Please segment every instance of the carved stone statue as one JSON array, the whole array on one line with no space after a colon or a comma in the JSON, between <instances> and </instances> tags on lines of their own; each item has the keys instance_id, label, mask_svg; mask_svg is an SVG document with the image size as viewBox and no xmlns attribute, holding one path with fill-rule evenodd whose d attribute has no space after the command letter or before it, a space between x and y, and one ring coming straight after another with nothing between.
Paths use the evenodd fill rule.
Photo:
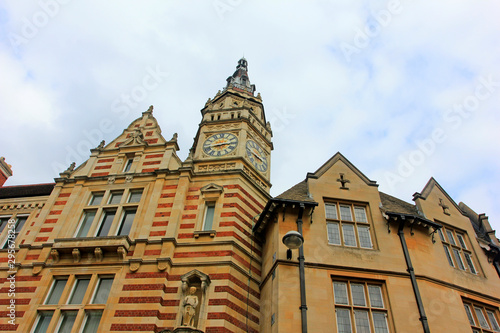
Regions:
<instances>
[{"instance_id":1,"label":"carved stone statue","mask_svg":"<svg viewBox=\"0 0 500 333\"><path fill-rule=\"evenodd\" d=\"M182 302L184 308L183 311L183 319L182 326L187 326L194 327L194 320L196 313L196 308L198 304L198 298L195 294L197 289L196 287L193 287L189 288L189 294L184 298L183 303Z\"/></svg>"}]
</instances>

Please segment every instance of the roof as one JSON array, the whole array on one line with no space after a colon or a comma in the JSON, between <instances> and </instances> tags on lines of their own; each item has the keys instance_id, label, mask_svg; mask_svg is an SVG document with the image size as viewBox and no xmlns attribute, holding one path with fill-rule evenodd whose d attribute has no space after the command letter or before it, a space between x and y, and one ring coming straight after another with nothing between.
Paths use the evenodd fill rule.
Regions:
<instances>
[{"instance_id":1,"label":"roof","mask_svg":"<svg viewBox=\"0 0 500 333\"><path fill-rule=\"evenodd\" d=\"M39 196L50 195L56 183L47 183L45 184L21 185L16 186L12 186L0 187L0 199L8 198L29 197Z\"/></svg>"},{"instance_id":2,"label":"roof","mask_svg":"<svg viewBox=\"0 0 500 333\"><path fill-rule=\"evenodd\" d=\"M382 205L381 209L385 212L390 212L406 214L413 215L419 215L418 209L417 209L416 205L411 204L392 196L382 192L379 192L381 200Z\"/></svg>"},{"instance_id":3,"label":"roof","mask_svg":"<svg viewBox=\"0 0 500 333\"><path fill-rule=\"evenodd\" d=\"M460 201L459 206L460 208L469 219L477 236L478 237L484 240L489 243L491 243L492 242L483 223L481 221L479 214L478 214L464 203Z\"/></svg>"},{"instance_id":4,"label":"roof","mask_svg":"<svg viewBox=\"0 0 500 333\"><path fill-rule=\"evenodd\" d=\"M311 203L315 202L312 197L309 193L307 180L303 180L305 181L300 182L276 197L274 199L292 201L307 202L311 202Z\"/></svg>"}]
</instances>

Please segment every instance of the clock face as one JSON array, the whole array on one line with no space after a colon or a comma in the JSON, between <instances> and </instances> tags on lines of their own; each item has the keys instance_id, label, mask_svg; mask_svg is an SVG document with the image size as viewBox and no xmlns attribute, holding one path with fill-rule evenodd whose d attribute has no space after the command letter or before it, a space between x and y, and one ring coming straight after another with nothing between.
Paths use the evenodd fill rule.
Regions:
<instances>
[{"instance_id":1,"label":"clock face","mask_svg":"<svg viewBox=\"0 0 500 333\"><path fill-rule=\"evenodd\" d=\"M207 154L211 156L222 156L227 154L233 151L237 147L238 141L237 137L230 133L219 133L213 135L206 139L203 145L203 151Z\"/></svg>"},{"instance_id":2,"label":"clock face","mask_svg":"<svg viewBox=\"0 0 500 333\"><path fill-rule=\"evenodd\" d=\"M268 163L263 150L258 144L251 140L249 140L246 144L246 152L248 157L250 161L254 166L255 168L261 172L265 172L266 171L268 167Z\"/></svg>"}]
</instances>

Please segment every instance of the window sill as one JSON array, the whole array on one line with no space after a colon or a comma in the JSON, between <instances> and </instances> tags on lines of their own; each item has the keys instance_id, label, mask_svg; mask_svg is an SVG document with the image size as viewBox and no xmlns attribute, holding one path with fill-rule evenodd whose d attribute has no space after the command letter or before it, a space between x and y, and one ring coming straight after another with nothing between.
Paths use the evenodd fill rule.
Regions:
<instances>
[{"instance_id":1,"label":"window sill","mask_svg":"<svg viewBox=\"0 0 500 333\"><path fill-rule=\"evenodd\" d=\"M214 230L207 230L205 231L195 231L194 234L194 238L199 238L201 236L209 236L213 238L216 236L216 231Z\"/></svg>"}]
</instances>

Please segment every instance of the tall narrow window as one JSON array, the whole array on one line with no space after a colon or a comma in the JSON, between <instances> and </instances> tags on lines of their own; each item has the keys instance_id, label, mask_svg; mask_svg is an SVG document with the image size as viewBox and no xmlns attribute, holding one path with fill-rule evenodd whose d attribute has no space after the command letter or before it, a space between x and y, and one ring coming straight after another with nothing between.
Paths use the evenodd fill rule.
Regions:
<instances>
[{"instance_id":1,"label":"tall narrow window","mask_svg":"<svg viewBox=\"0 0 500 333\"><path fill-rule=\"evenodd\" d=\"M46 311L48 312L43 312L39 313L37 322L35 328L33 332L36 333L47 333L47 330L51 320L53 316L53 311Z\"/></svg>"},{"instance_id":2,"label":"tall narrow window","mask_svg":"<svg viewBox=\"0 0 500 333\"><path fill-rule=\"evenodd\" d=\"M118 235L129 235L136 213L136 209L128 209L124 211L124 212L120 226L118 231Z\"/></svg>"},{"instance_id":3,"label":"tall narrow window","mask_svg":"<svg viewBox=\"0 0 500 333\"><path fill-rule=\"evenodd\" d=\"M86 313L86 314L84 326L82 333L97 333L98 327L99 326L102 315L102 311L90 311Z\"/></svg>"},{"instance_id":4,"label":"tall narrow window","mask_svg":"<svg viewBox=\"0 0 500 333\"><path fill-rule=\"evenodd\" d=\"M76 279L75 285L73 289L72 294L70 297L68 304L81 304L83 300L88 286L90 281L90 278L80 278Z\"/></svg>"},{"instance_id":5,"label":"tall narrow window","mask_svg":"<svg viewBox=\"0 0 500 333\"><path fill-rule=\"evenodd\" d=\"M327 234L329 244L372 249L373 246L366 207L359 205L352 205L336 202L338 203L326 202L325 205L325 214L327 221Z\"/></svg>"},{"instance_id":6,"label":"tall narrow window","mask_svg":"<svg viewBox=\"0 0 500 333\"><path fill-rule=\"evenodd\" d=\"M371 332L380 333L388 333L389 329L387 320L388 310L385 309L382 294L382 289L381 285L364 282L352 281L333 281L334 287L334 297L337 322L337 331L350 333L354 332L359 333Z\"/></svg>"},{"instance_id":7,"label":"tall narrow window","mask_svg":"<svg viewBox=\"0 0 500 333\"><path fill-rule=\"evenodd\" d=\"M213 230L213 223L215 211L215 204L213 201L212 203L208 203L206 204L206 208L204 220L203 229L204 231Z\"/></svg>"},{"instance_id":8,"label":"tall narrow window","mask_svg":"<svg viewBox=\"0 0 500 333\"><path fill-rule=\"evenodd\" d=\"M45 304L58 304L60 300L63 291L65 287L67 282L67 278L61 278L63 279L58 279L54 280L50 293L45 302Z\"/></svg>"},{"instance_id":9,"label":"tall narrow window","mask_svg":"<svg viewBox=\"0 0 500 333\"><path fill-rule=\"evenodd\" d=\"M78 312L76 311L64 311L63 313L62 311L61 319L58 331L56 332L61 333L66 333L71 332L72 329Z\"/></svg>"},{"instance_id":10,"label":"tall narrow window","mask_svg":"<svg viewBox=\"0 0 500 333\"><path fill-rule=\"evenodd\" d=\"M54 279L43 306L43 310L38 312L38 317L29 333L48 333L48 328L51 323L55 326L49 333L68 333L72 331L82 333L97 333L107 302L113 282L113 275L105 275L101 276L97 274L81 276L76 276L73 274L62 277L62 276L54 278ZM69 295L65 301L63 295ZM94 286L91 291L91 286Z\"/></svg>"},{"instance_id":11,"label":"tall narrow window","mask_svg":"<svg viewBox=\"0 0 500 333\"><path fill-rule=\"evenodd\" d=\"M489 332L500 332L500 327L498 319L499 314L497 309L484 305L475 301L463 300L464 304L464 309L473 332Z\"/></svg>"},{"instance_id":12,"label":"tall narrow window","mask_svg":"<svg viewBox=\"0 0 500 333\"><path fill-rule=\"evenodd\" d=\"M95 209L90 211L85 211L81 223L79 230L76 236L77 237L86 237L88 234L91 226L94 220L94 218L96 213Z\"/></svg>"},{"instance_id":13,"label":"tall narrow window","mask_svg":"<svg viewBox=\"0 0 500 333\"><path fill-rule=\"evenodd\" d=\"M111 288L113 282L113 278L100 278L93 298L92 304L106 304Z\"/></svg>"},{"instance_id":14,"label":"tall narrow window","mask_svg":"<svg viewBox=\"0 0 500 333\"><path fill-rule=\"evenodd\" d=\"M2 233L2 232L5 228L8 223L8 219L9 221L10 217L1 217L0 220L0 233Z\"/></svg>"},{"instance_id":15,"label":"tall narrow window","mask_svg":"<svg viewBox=\"0 0 500 333\"><path fill-rule=\"evenodd\" d=\"M457 231L453 228L447 226L442 228L445 230L437 229L448 261L451 266L459 269L465 271L467 271L473 274L477 274L472 255L472 252L467 245L467 238L465 233Z\"/></svg>"},{"instance_id":16,"label":"tall narrow window","mask_svg":"<svg viewBox=\"0 0 500 333\"><path fill-rule=\"evenodd\" d=\"M141 188L116 190L100 192L92 192L87 206L85 206L80 222L75 232L75 237L103 237L117 235L129 235L144 189Z\"/></svg>"},{"instance_id":17,"label":"tall narrow window","mask_svg":"<svg viewBox=\"0 0 500 333\"><path fill-rule=\"evenodd\" d=\"M107 210L109 211L105 211L102 222L97 235L98 237L107 236L108 236L111 226L112 223L116 213L116 210Z\"/></svg>"},{"instance_id":18,"label":"tall narrow window","mask_svg":"<svg viewBox=\"0 0 500 333\"><path fill-rule=\"evenodd\" d=\"M128 158L125 164L125 166L123 172L125 173L130 171L131 168L133 163L133 159L132 158Z\"/></svg>"}]
</instances>

